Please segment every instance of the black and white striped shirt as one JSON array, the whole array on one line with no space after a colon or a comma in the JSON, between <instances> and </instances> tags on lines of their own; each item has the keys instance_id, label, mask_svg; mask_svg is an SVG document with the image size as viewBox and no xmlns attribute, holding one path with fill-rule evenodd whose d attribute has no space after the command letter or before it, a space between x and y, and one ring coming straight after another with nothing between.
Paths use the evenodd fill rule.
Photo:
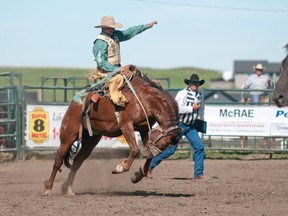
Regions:
<instances>
[{"instance_id":1,"label":"black and white striped shirt","mask_svg":"<svg viewBox=\"0 0 288 216\"><path fill-rule=\"evenodd\" d=\"M192 106L194 103L201 104L202 100L202 98L201 93L197 91L197 92L192 91L190 88L185 88L177 93L176 98L175 98L178 104L180 118L180 122L184 123L188 125L193 123L196 118L200 118L200 110L197 110L193 111L193 107Z\"/></svg>"}]
</instances>

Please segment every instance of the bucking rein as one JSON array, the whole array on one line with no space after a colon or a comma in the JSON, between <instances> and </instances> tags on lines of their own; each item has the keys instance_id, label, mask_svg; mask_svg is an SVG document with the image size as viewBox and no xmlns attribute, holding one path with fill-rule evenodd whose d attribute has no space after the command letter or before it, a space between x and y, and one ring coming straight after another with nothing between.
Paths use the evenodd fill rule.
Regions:
<instances>
[{"instance_id":1,"label":"bucking rein","mask_svg":"<svg viewBox=\"0 0 288 216\"><path fill-rule=\"evenodd\" d=\"M155 146L156 142L160 140L163 137L169 134L169 132L173 131L175 129L179 127L177 126L173 126L167 129L168 130L163 130L158 124L156 128L151 128L151 126L149 122L147 112L145 108L141 102L138 96L129 79L123 74L122 75L129 89L133 94L139 103L145 115L146 120L149 130L148 134L149 138L149 149L151 152L153 156L155 156L162 152L160 149ZM83 89L76 94L73 98L74 101L80 105L84 105L82 110L84 114L83 118L85 121L89 136L93 136L90 120L88 113L90 109L90 105L86 111L85 112L85 107L84 109L85 103L82 102L85 101L87 95L90 91L92 89L103 84L106 84L112 77L118 73L119 73L121 68L118 68L99 81L95 83L91 84L90 88L84 89ZM150 135L152 131L156 131L157 129L160 133L152 142ZM79 129L78 144L81 143L82 137L83 125L82 123ZM118 120L119 114L115 113L116 119L118 123ZM132 79L133 75L129 78ZM77 148L79 147L74 146Z\"/></svg>"}]
</instances>

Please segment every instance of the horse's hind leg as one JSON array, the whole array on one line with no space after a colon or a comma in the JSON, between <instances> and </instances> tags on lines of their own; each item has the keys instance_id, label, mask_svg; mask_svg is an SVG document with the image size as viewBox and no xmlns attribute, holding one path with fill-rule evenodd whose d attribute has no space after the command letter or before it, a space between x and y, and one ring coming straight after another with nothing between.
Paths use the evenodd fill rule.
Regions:
<instances>
[{"instance_id":1,"label":"horse's hind leg","mask_svg":"<svg viewBox=\"0 0 288 216\"><path fill-rule=\"evenodd\" d=\"M63 143L61 142L60 146L57 152L54 162L53 168L51 174L49 178L45 183L45 190L43 195L51 195L51 192L53 185L57 172L61 167L62 166L64 157L68 151L73 142L72 140L71 144L67 143Z\"/></svg>"},{"instance_id":2,"label":"horse's hind leg","mask_svg":"<svg viewBox=\"0 0 288 216\"><path fill-rule=\"evenodd\" d=\"M101 135L95 135L91 137L87 136L82 140L82 145L79 151L73 161L73 163L69 174L67 180L63 183L61 188L62 190L62 194L73 195L74 195L74 193L72 189L73 184L76 174L76 173L83 163L88 157L91 153L92 151L99 141L101 137Z\"/></svg>"},{"instance_id":3,"label":"horse's hind leg","mask_svg":"<svg viewBox=\"0 0 288 216\"><path fill-rule=\"evenodd\" d=\"M70 148L74 141L76 141L78 138L80 123L80 114L82 107L78 105L75 103L71 103L64 116L61 124L60 133L60 137L61 143L56 155L54 162L53 168L49 178L45 183L45 190L43 195L50 195L57 172L61 167L63 163L63 160L66 154Z\"/></svg>"}]
</instances>

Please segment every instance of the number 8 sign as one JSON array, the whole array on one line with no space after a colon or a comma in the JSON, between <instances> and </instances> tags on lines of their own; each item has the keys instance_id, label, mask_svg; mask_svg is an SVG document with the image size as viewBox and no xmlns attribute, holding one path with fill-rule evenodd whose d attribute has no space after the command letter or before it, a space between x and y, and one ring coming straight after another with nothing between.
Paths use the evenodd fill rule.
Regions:
<instances>
[{"instance_id":1,"label":"number 8 sign","mask_svg":"<svg viewBox=\"0 0 288 216\"><path fill-rule=\"evenodd\" d=\"M36 144L40 144L47 140L48 140L49 134L49 113L45 111L40 107L37 107L29 113L30 126L29 131L29 139L34 141Z\"/></svg>"}]
</instances>

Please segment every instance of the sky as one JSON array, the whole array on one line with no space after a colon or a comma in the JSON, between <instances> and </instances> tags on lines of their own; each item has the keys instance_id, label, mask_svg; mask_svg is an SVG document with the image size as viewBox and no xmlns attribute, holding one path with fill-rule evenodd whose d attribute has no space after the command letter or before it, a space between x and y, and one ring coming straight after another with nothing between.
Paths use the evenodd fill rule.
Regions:
<instances>
[{"instance_id":1,"label":"sky","mask_svg":"<svg viewBox=\"0 0 288 216\"><path fill-rule=\"evenodd\" d=\"M282 0L185 0L81 0L22 0L0 0L0 66L51 67L86 68L93 69L96 65L92 51L93 42L101 30L93 27L101 23L101 17L108 15L114 16L116 22L123 24L123 30L135 25L146 24L156 19L158 24L129 40L121 43L121 51L122 65L133 64L140 67L147 67L159 69L164 69L182 67L195 67L222 71L233 70L233 60L267 60L271 62L281 62L286 55L284 47L288 42L288 0Z\"/></svg>"}]
</instances>

